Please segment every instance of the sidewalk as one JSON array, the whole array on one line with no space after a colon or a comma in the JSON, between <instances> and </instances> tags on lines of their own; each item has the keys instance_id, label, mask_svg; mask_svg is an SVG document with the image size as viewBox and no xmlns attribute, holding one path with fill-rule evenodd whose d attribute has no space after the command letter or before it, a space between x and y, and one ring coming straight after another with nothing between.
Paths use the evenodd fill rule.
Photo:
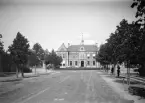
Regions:
<instances>
[{"instance_id":1,"label":"sidewalk","mask_svg":"<svg viewBox=\"0 0 145 103\"><path fill-rule=\"evenodd\" d=\"M46 73L46 71L38 70L35 75L35 72L29 73L24 73L24 78L21 77L21 73L19 74L19 78L16 77L16 75L14 75L6 77L0 77L0 82L6 82L17 81L28 78L35 77L39 77L41 75L46 75L51 73L55 71L49 70L48 69Z\"/></svg>"},{"instance_id":2,"label":"sidewalk","mask_svg":"<svg viewBox=\"0 0 145 103\"><path fill-rule=\"evenodd\" d=\"M32 80L32 82L35 77L37 78L38 77L39 79L39 76L44 75L50 75L48 74L55 72L52 70L47 70L47 72L45 71L46 72L42 71L41 72L39 71L38 73L38 70L36 75L34 72L30 73L26 73L24 74L24 78L21 77L21 73L19 76L19 78L16 78L16 75L11 76L7 77L0 77L0 98L2 98L4 96L9 94L9 92L14 92L18 90L19 90L19 89L24 87L24 84L25 80L29 82Z\"/></svg>"},{"instance_id":3,"label":"sidewalk","mask_svg":"<svg viewBox=\"0 0 145 103\"><path fill-rule=\"evenodd\" d=\"M140 99L140 97L138 96L132 95L128 93L128 87L130 87L126 84L122 85L124 84L122 83L115 82L121 78L115 78L115 76L111 76L111 75L103 71L99 71L101 72L97 72L103 79L104 80L108 83L109 86L111 86L113 90L119 94L120 94L121 97L129 100L134 100L134 103L145 103L145 99Z\"/></svg>"}]
</instances>

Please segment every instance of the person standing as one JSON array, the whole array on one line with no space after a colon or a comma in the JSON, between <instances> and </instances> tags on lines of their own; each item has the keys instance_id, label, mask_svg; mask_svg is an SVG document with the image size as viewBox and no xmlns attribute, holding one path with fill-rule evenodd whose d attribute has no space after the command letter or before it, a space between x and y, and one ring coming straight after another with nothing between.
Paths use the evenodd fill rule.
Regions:
<instances>
[{"instance_id":1,"label":"person standing","mask_svg":"<svg viewBox=\"0 0 145 103\"><path fill-rule=\"evenodd\" d=\"M120 66L118 64L117 69L117 75L119 78L120 74Z\"/></svg>"},{"instance_id":2,"label":"person standing","mask_svg":"<svg viewBox=\"0 0 145 103\"><path fill-rule=\"evenodd\" d=\"M114 67L112 65L111 72L112 76L114 72Z\"/></svg>"}]
</instances>

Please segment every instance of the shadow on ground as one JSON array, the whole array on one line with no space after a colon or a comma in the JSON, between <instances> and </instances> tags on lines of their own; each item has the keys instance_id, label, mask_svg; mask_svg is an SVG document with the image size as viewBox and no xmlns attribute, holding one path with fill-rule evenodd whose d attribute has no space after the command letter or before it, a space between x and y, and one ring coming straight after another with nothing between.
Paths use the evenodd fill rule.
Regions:
<instances>
[{"instance_id":1,"label":"shadow on ground","mask_svg":"<svg viewBox=\"0 0 145 103\"><path fill-rule=\"evenodd\" d=\"M130 86L128 89L130 94L140 96L140 97L145 99L145 87L134 86Z\"/></svg>"}]
</instances>

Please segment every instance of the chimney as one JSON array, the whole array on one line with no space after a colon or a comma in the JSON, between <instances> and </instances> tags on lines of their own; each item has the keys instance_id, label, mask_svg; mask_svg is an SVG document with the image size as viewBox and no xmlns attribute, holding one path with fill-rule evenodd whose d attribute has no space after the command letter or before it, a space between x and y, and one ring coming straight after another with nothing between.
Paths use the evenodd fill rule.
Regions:
<instances>
[{"instance_id":1,"label":"chimney","mask_svg":"<svg viewBox=\"0 0 145 103\"><path fill-rule=\"evenodd\" d=\"M94 45L98 47L98 43L94 43L96 44Z\"/></svg>"}]
</instances>

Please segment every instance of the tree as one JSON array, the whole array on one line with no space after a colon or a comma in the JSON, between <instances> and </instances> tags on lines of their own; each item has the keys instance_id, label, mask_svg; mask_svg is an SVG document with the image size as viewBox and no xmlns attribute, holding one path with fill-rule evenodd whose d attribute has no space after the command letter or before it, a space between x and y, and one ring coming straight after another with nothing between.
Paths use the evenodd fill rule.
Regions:
<instances>
[{"instance_id":1,"label":"tree","mask_svg":"<svg viewBox=\"0 0 145 103\"><path fill-rule=\"evenodd\" d=\"M96 61L100 62L102 65L106 65L110 63L110 58L108 50L108 46L107 48L108 44L106 42L104 45L103 43L100 47L98 54L96 56Z\"/></svg>"},{"instance_id":2,"label":"tree","mask_svg":"<svg viewBox=\"0 0 145 103\"><path fill-rule=\"evenodd\" d=\"M53 64L54 65L54 69L55 68L59 67L62 61L62 57L61 56L57 56L57 55L53 49L52 52L47 55L45 59L45 63L46 65L49 64Z\"/></svg>"},{"instance_id":3,"label":"tree","mask_svg":"<svg viewBox=\"0 0 145 103\"><path fill-rule=\"evenodd\" d=\"M145 1L143 0L132 0L134 1L131 6L133 8L135 8L136 6L137 11L135 17L138 18L140 18L135 22L141 24L141 27L142 25L144 29L145 27Z\"/></svg>"},{"instance_id":4,"label":"tree","mask_svg":"<svg viewBox=\"0 0 145 103\"><path fill-rule=\"evenodd\" d=\"M13 63L12 60L13 62L12 57L9 53L5 52L4 52L2 56L2 60L1 64L2 62L3 72L14 72L15 70L15 68L12 68Z\"/></svg>"},{"instance_id":5,"label":"tree","mask_svg":"<svg viewBox=\"0 0 145 103\"><path fill-rule=\"evenodd\" d=\"M39 65L40 63L40 61L36 54L36 52L32 50L29 51L31 52L30 55L28 57L28 65L32 67L35 66Z\"/></svg>"},{"instance_id":6,"label":"tree","mask_svg":"<svg viewBox=\"0 0 145 103\"><path fill-rule=\"evenodd\" d=\"M45 52L42 47L39 43L35 43L37 44L34 44L33 49L34 50L36 54L39 59L40 61L41 59L41 66L43 61L44 61Z\"/></svg>"},{"instance_id":7,"label":"tree","mask_svg":"<svg viewBox=\"0 0 145 103\"><path fill-rule=\"evenodd\" d=\"M49 52L47 48L44 52L45 52L45 55L48 55L49 53Z\"/></svg>"},{"instance_id":8,"label":"tree","mask_svg":"<svg viewBox=\"0 0 145 103\"><path fill-rule=\"evenodd\" d=\"M2 35L1 33L0 36L0 52L3 52L4 50L3 45L4 47L3 43L2 39L1 41Z\"/></svg>"},{"instance_id":9,"label":"tree","mask_svg":"<svg viewBox=\"0 0 145 103\"><path fill-rule=\"evenodd\" d=\"M125 63L130 64L134 62L134 64L137 57L136 54L137 56L138 44L139 46L140 36L139 25L136 25L133 21L130 25L127 21L128 20L123 19L117 27L116 31L114 31L116 32L111 34L109 39L107 39L107 43L108 43L111 49L109 50L112 50L112 53L109 54L113 57L113 60L111 61L118 63L127 62Z\"/></svg>"},{"instance_id":10,"label":"tree","mask_svg":"<svg viewBox=\"0 0 145 103\"><path fill-rule=\"evenodd\" d=\"M33 68L34 66L35 68L35 75L36 73L36 65L37 67L40 63L41 62L36 53L34 50L30 50L30 55L28 57L28 65Z\"/></svg>"},{"instance_id":11,"label":"tree","mask_svg":"<svg viewBox=\"0 0 145 103\"><path fill-rule=\"evenodd\" d=\"M4 53L3 46L4 46L2 40L1 42L2 34L0 34L0 72L3 72L3 69L1 63L2 65L2 57L3 51Z\"/></svg>"},{"instance_id":12,"label":"tree","mask_svg":"<svg viewBox=\"0 0 145 103\"><path fill-rule=\"evenodd\" d=\"M105 64L109 63L114 64L114 66L118 63L123 63L123 62L127 64L127 68L130 68L130 65L134 64L136 65L140 63L139 55L137 54L141 54L140 51L140 42L142 41L142 37L140 29L140 25L137 25L137 24L133 22L129 24L127 21L128 20L123 19L117 27L114 33L111 33L110 37L106 40L108 42L104 44L103 44L100 49L98 54L98 58L100 58L101 62ZM143 55L142 56L143 58Z\"/></svg>"},{"instance_id":13,"label":"tree","mask_svg":"<svg viewBox=\"0 0 145 103\"><path fill-rule=\"evenodd\" d=\"M22 74L22 77L24 77L23 69L25 65L26 66L28 60L29 50L29 44L27 38L26 38L19 32L18 32L15 39L14 38L13 43L14 44L10 45L8 50L12 56L12 58L15 64L16 64L17 70L17 78L18 76L18 71L20 70Z\"/></svg>"},{"instance_id":14,"label":"tree","mask_svg":"<svg viewBox=\"0 0 145 103\"><path fill-rule=\"evenodd\" d=\"M137 56L140 65L142 66L139 68L140 75L145 76L145 1L143 0L134 0L134 1L131 6L132 8L136 8L137 9L135 17L139 19L136 21L137 26L138 25L140 25L140 33L141 31L140 35L140 39L138 47L138 58Z\"/></svg>"}]
</instances>

